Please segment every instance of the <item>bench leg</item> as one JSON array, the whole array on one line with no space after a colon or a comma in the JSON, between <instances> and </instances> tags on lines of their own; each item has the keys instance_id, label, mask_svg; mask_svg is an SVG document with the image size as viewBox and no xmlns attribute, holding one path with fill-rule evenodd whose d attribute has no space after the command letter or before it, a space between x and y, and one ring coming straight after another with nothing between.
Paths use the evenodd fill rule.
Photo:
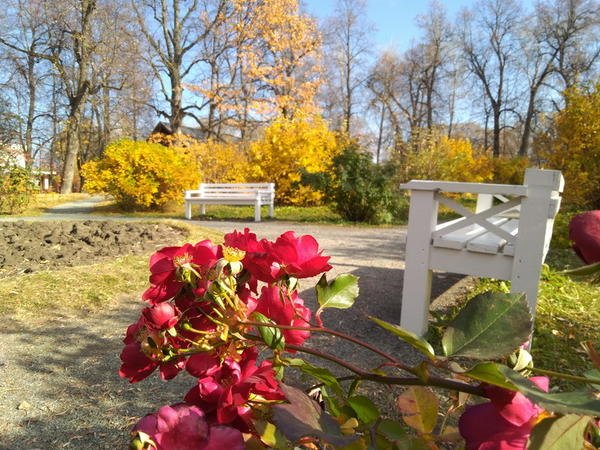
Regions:
<instances>
[{"instance_id":1,"label":"bench leg","mask_svg":"<svg viewBox=\"0 0 600 450\"><path fill-rule=\"evenodd\" d=\"M205 204L201 204L200 207L201 212L200 210L200 212L203 217L206 213L206 206Z\"/></svg>"},{"instance_id":2,"label":"bench leg","mask_svg":"<svg viewBox=\"0 0 600 450\"><path fill-rule=\"evenodd\" d=\"M400 323L402 328L421 336L427 333L429 309L431 294L431 286L432 272L429 265L431 242L431 233L436 227L438 204L433 191L420 191L412 190L411 195L409 213L409 220L405 256L405 266L402 299L401 318Z\"/></svg>"},{"instance_id":3,"label":"bench leg","mask_svg":"<svg viewBox=\"0 0 600 450\"><path fill-rule=\"evenodd\" d=\"M260 222L261 220L261 206L262 206L260 201L256 201L255 206L255 213L254 218L255 222Z\"/></svg>"},{"instance_id":4,"label":"bench leg","mask_svg":"<svg viewBox=\"0 0 600 450\"><path fill-rule=\"evenodd\" d=\"M187 202L186 200L185 205L185 215L186 219L191 220L192 216L192 206L191 202Z\"/></svg>"},{"instance_id":5,"label":"bench leg","mask_svg":"<svg viewBox=\"0 0 600 450\"><path fill-rule=\"evenodd\" d=\"M269 217L272 218L274 217L274 204L271 202L269 206Z\"/></svg>"}]
</instances>

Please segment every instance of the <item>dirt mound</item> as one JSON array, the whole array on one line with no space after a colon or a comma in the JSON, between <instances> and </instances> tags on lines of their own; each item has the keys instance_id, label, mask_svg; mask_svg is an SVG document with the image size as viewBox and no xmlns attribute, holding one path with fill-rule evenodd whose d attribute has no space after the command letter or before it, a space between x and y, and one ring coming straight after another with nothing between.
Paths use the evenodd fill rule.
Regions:
<instances>
[{"instance_id":1,"label":"dirt mound","mask_svg":"<svg viewBox=\"0 0 600 450\"><path fill-rule=\"evenodd\" d=\"M20 273L27 273L60 267L73 266L100 261L116 256L145 253L163 246L165 242L176 242L185 237L186 231L163 224L154 224L138 222L92 221L75 222L71 221L49 222L33 222L18 221L0 223L0 278Z\"/></svg>"}]
</instances>

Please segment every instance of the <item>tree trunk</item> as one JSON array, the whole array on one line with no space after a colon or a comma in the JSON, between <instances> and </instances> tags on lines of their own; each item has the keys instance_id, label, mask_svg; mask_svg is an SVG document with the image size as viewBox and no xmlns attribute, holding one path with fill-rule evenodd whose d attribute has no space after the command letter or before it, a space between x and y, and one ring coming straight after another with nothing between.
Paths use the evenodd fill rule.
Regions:
<instances>
[{"instance_id":1,"label":"tree trunk","mask_svg":"<svg viewBox=\"0 0 600 450\"><path fill-rule=\"evenodd\" d=\"M33 158L34 154L33 149L33 127L35 116L36 96L37 92L35 76L35 57L31 54L27 54L28 74L27 78L29 95L28 102L28 110L26 122L25 144L26 150L26 156L28 165L33 163Z\"/></svg>"},{"instance_id":2,"label":"tree trunk","mask_svg":"<svg viewBox=\"0 0 600 450\"><path fill-rule=\"evenodd\" d=\"M73 181L79 148L78 145L78 122L76 116L71 116L67 123L67 148L62 176L62 182L60 192L62 194L67 194L72 193Z\"/></svg>"},{"instance_id":3,"label":"tree trunk","mask_svg":"<svg viewBox=\"0 0 600 450\"><path fill-rule=\"evenodd\" d=\"M528 107L525 119L523 125L523 131L521 139L520 147L518 153L519 156L527 156L529 148L531 129L534 113L534 105L536 94L536 90L530 90Z\"/></svg>"},{"instance_id":4,"label":"tree trunk","mask_svg":"<svg viewBox=\"0 0 600 450\"><path fill-rule=\"evenodd\" d=\"M499 107L495 106L493 110L493 157L498 158L500 155L500 149L501 145L500 142L500 138L501 124L500 126L501 118L501 112Z\"/></svg>"},{"instance_id":5,"label":"tree trunk","mask_svg":"<svg viewBox=\"0 0 600 450\"><path fill-rule=\"evenodd\" d=\"M378 164L380 163L381 151L383 136L383 130L385 115L385 105L382 103L380 119L377 145L376 162Z\"/></svg>"}]
</instances>

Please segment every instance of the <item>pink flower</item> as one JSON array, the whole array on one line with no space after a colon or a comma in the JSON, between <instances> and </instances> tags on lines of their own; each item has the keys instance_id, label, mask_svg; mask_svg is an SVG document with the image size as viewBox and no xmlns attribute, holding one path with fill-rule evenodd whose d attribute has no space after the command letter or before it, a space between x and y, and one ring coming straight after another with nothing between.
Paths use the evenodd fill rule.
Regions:
<instances>
[{"instance_id":1,"label":"pink flower","mask_svg":"<svg viewBox=\"0 0 600 450\"><path fill-rule=\"evenodd\" d=\"M178 359L166 362L161 362L156 359L150 357L142 350L142 346L140 342L134 342L125 346L120 354L120 358L122 362L119 372L119 376L123 378L127 378L131 383L135 383L147 378L158 366L161 379L166 380L174 378L184 367L184 360Z\"/></svg>"},{"instance_id":2,"label":"pink flower","mask_svg":"<svg viewBox=\"0 0 600 450\"><path fill-rule=\"evenodd\" d=\"M224 245L242 250L247 253L242 260L243 267L251 274L254 279L269 283L275 282L280 271L280 265L275 260L275 258L271 251L272 243L264 239L258 241L256 235L250 232L248 228L245 228L243 233L238 232L237 230L224 236ZM256 290L256 282L251 282L252 289Z\"/></svg>"},{"instance_id":3,"label":"pink flower","mask_svg":"<svg viewBox=\"0 0 600 450\"><path fill-rule=\"evenodd\" d=\"M168 345L173 345L173 342L168 342L163 333L151 330L146 327L146 319L142 316L137 322L132 324L128 327L126 335L123 341L126 344L120 355L122 363L118 373L122 378L126 378L132 383L138 382L146 378L159 366L160 376L163 380L168 380L176 376L184 368L184 360L180 358L166 362L162 362L162 353L160 349Z\"/></svg>"},{"instance_id":4,"label":"pink flower","mask_svg":"<svg viewBox=\"0 0 600 450\"><path fill-rule=\"evenodd\" d=\"M311 310L304 306L304 302L295 291L289 294L275 285L270 287L263 287L257 305L256 310L280 325L309 328L310 326ZM300 345L310 336L310 332L302 330L282 330L283 335L287 344Z\"/></svg>"},{"instance_id":5,"label":"pink flower","mask_svg":"<svg viewBox=\"0 0 600 450\"><path fill-rule=\"evenodd\" d=\"M221 424L230 424L243 431L250 431L252 411L248 401L252 396L254 402L264 401L283 400L284 396L281 392L270 361L264 361L257 365L257 352L255 348L249 348L241 355L242 359L238 362L229 357L219 365L215 358L207 355L195 355L189 359L187 369L193 375L198 377L198 384L187 393L184 401L198 406L208 413L215 413L216 421Z\"/></svg>"},{"instance_id":6,"label":"pink flower","mask_svg":"<svg viewBox=\"0 0 600 450\"><path fill-rule=\"evenodd\" d=\"M158 450L243 450L245 446L241 432L231 427L223 426L208 426L204 414L198 407L184 404L161 407L157 413L148 415L141 419L133 429L134 439L147 447L141 447Z\"/></svg>"},{"instance_id":7,"label":"pink flower","mask_svg":"<svg viewBox=\"0 0 600 450\"><path fill-rule=\"evenodd\" d=\"M466 442L466 450L522 450L526 448L528 438L539 417L543 410L534 404L521 393L507 390L499 387L486 385L484 388L486 395L492 401L485 403L468 407L459 419L459 430ZM547 377L533 377L529 379L543 391L548 392L549 381Z\"/></svg>"},{"instance_id":8,"label":"pink flower","mask_svg":"<svg viewBox=\"0 0 600 450\"><path fill-rule=\"evenodd\" d=\"M220 247L213 245L210 241L206 240L193 245L187 243L180 247L166 247L153 254L150 259L150 279L151 287L144 292L142 298L154 304L173 298L186 283L195 283L198 274L207 271L221 256Z\"/></svg>"},{"instance_id":9,"label":"pink flower","mask_svg":"<svg viewBox=\"0 0 600 450\"><path fill-rule=\"evenodd\" d=\"M178 321L178 315L174 306L169 303L163 302L150 307L145 308L142 312L145 324L149 328L155 330L165 330L174 327Z\"/></svg>"},{"instance_id":10,"label":"pink flower","mask_svg":"<svg viewBox=\"0 0 600 450\"><path fill-rule=\"evenodd\" d=\"M298 278L305 278L315 276L332 268L328 263L329 257L322 256L318 248L318 244L314 237L309 235L305 235L297 237L293 231L288 231L280 236L273 245L272 250L277 260L281 266L281 271L286 274Z\"/></svg>"},{"instance_id":11,"label":"pink flower","mask_svg":"<svg viewBox=\"0 0 600 450\"><path fill-rule=\"evenodd\" d=\"M582 213L577 215L572 218L569 224L569 237L573 244L573 248L579 257L587 264L592 264L600 261L600 210L595 210Z\"/></svg>"}]
</instances>

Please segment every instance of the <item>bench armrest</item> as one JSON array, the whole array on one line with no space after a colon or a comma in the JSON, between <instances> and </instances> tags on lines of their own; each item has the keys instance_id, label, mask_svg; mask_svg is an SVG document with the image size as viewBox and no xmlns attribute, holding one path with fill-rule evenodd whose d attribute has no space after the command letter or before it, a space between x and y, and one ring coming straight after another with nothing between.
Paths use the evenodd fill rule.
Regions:
<instances>
[{"instance_id":1,"label":"bench armrest","mask_svg":"<svg viewBox=\"0 0 600 450\"><path fill-rule=\"evenodd\" d=\"M410 182L400 185L401 189L428 191L440 191L452 193L463 193L508 195L523 196L527 196L527 187L522 185L489 184L466 182L434 181L428 180L411 180Z\"/></svg>"}]
</instances>

